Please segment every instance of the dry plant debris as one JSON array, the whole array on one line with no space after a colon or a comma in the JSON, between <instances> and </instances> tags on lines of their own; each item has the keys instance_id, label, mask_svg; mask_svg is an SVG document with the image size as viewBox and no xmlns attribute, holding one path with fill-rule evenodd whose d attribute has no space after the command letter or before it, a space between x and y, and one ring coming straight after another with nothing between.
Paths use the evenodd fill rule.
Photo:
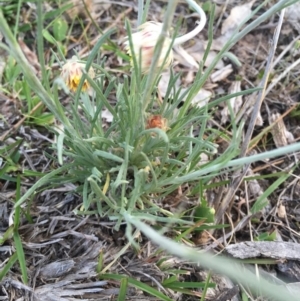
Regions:
<instances>
[{"instance_id":1,"label":"dry plant debris","mask_svg":"<svg viewBox=\"0 0 300 301\"><path fill-rule=\"evenodd\" d=\"M294 137L292 133L288 131L287 130L285 125L279 113L274 113L276 114L272 114L269 118L269 123L271 124L277 120L279 121L275 123L271 130L271 131L275 145L278 147L288 145L286 144L291 143L294 141Z\"/></svg>"},{"instance_id":2,"label":"dry plant debris","mask_svg":"<svg viewBox=\"0 0 300 301\"><path fill-rule=\"evenodd\" d=\"M124 224L119 233L113 230L114 222L92 215L87 218L77 215L82 201L76 193L71 193L75 188L63 183L59 189L49 189L35 195L30 209L31 223L22 219L20 230L30 276L29 285L22 284L20 267L14 266L0 285L0 300L110 300L119 293L119 283L111 280L100 280L96 271L100 253L104 254L103 264L107 266L112 263L109 272L133 277L163 291L162 282L171 275L156 265L157 261L153 254L159 254L158 249L140 235L139 239L143 249L138 254L134 248L126 247ZM300 276L294 272L299 268L299 205L300 190L298 180L300 168L294 168L292 177L283 182L266 199L276 210L276 214L269 214L271 210L250 216L254 219L250 224L249 208L274 182L273 174L289 171L288 167L299 165L299 155L295 153L294 157L283 156L276 162L262 162L254 164L246 171L221 219L230 225L229 231L207 231L204 242L199 240L193 242L197 248L202 242L208 248L219 250L225 249L232 256L241 258L264 257L288 261L290 267L277 265L277 270L288 270L299 282ZM52 156L56 155L51 147L55 137L46 127L36 126L28 120L23 100L18 90L10 91L5 68L9 64L6 52L0 51L0 78L2 86L0 93L0 149L22 140L15 152L20 156L19 162L11 167L12 173L21 173L25 170L44 173L58 167ZM208 83L197 92L192 100L194 106L201 108L217 97L243 91L257 86L262 78L269 49L269 41L273 36L278 19L275 15L270 24L263 24L247 35L230 50L241 63L240 68L227 57L217 63ZM112 38L114 45L125 38L124 17L129 18L132 26L136 28L136 1L120 1L117 6L113 1L83 1L73 1L74 7L66 12L69 24L75 24L64 48L68 57L73 57L75 50L82 58L88 54L101 35L90 21L88 11L104 32L113 27L120 28L119 35ZM293 68L269 91L260 110L253 137L262 137L254 144L257 152L267 149L274 149L300 138L298 123L299 108L295 107L293 113L282 118L283 113L299 101L299 84L297 68ZM230 128L233 117L237 116L237 123L244 119L248 122L257 93L247 96L240 95L215 106L213 116L207 125L212 131L204 136L214 135L213 130L221 130L225 135L215 137L216 157L232 139ZM204 68L208 67L235 30L257 5L259 1L232 1L214 1L219 12L224 8L224 14L220 17L221 23L215 27L214 37L211 49L204 64ZM173 70L182 72L182 76L177 79L176 88L169 96L174 96L179 90L182 96L188 86L192 85L208 44L208 28L186 45L174 47ZM292 46L282 57L270 74L276 78L300 58L297 46L299 35L295 22L299 20L299 3L286 10L286 17L276 57L286 50L289 42ZM0 235L10 227L17 187L6 178L0 178ZM204 195L211 207L217 208L228 191L228 180L231 176L230 172L221 176L216 176L211 182L211 187ZM220 287L209 290L208 299L219 301L227 299L239 300L236 286L214 276L213 280ZM36 44L29 45L35 30L31 28L19 42L23 51L33 68L33 72L41 76L39 63L36 52ZM127 71L117 66L126 62L107 46L101 55L106 57L105 68L118 76ZM170 258L171 268L189 270L188 276L181 276L180 281L200 279L206 271L194 269L189 263ZM285 241L267 242L249 242L251 236L275 231ZM11 239L0 247L0 270L15 249ZM151 1L150 12L158 22L162 22L164 13L161 2ZM171 73L165 71L158 85L160 97L164 99ZM132 288L128 292L128 300L158 300ZM199 300L199 295L189 296L166 289L165 293L174 300ZM35 5L24 4L21 23L32 19L36 11ZM187 206L194 202L189 197L189 188L187 184L186 191L170 196L173 201L181 195L180 202ZM21 188L23 193L36 182L35 175L22 178ZM109 110L103 110L102 117L108 125L114 120ZM204 165L211 160L211 154L202 154L198 164ZM188 8L181 3L175 18L183 17ZM259 136L269 124L279 120L263 136ZM287 284L291 289L299 292L299 285ZM46 11L54 11L52 4L47 4ZM240 243L227 245L231 238ZM58 71L54 64L52 72L57 76ZM68 98L65 94L61 101L68 103ZM49 58L51 52L46 50L45 57ZM0 170L4 166L1 155ZM122 249L126 249L122 255L117 255ZM246 177L252 177L248 182L244 181ZM231 117L229 105L234 113ZM84 24L84 32L79 22ZM111 103L116 103L112 96ZM257 223L258 216L262 222ZM187 22L188 28L193 26Z\"/></svg>"}]
</instances>

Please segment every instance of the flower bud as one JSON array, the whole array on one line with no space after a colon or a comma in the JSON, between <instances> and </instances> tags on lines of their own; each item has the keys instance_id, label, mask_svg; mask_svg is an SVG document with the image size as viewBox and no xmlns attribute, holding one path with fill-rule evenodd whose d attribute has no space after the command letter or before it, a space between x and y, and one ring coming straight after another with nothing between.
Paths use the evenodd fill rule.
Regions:
<instances>
[{"instance_id":1,"label":"flower bud","mask_svg":"<svg viewBox=\"0 0 300 301\"><path fill-rule=\"evenodd\" d=\"M141 53L141 69L142 73L146 74L149 72L156 45L160 34L162 30L162 24L155 22L147 22L138 27L139 31L133 34L132 35L133 50L138 63L140 59L139 57ZM171 40L169 36L165 38L158 62L158 69L163 65L163 69L169 67L173 60L173 53L171 49L169 53L168 52L171 44ZM132 55L128 38L128 36L124 44L127 52L131 57Z\"/></svg>"},{"instance_id":2,"label":"flower bud","mask_svg":"<svg viewBox=\"0 0 300 301\"><path fill-rule=\"evenodd\" d=\"M61 75L61 77L67 86L71 91L76 92L77 89L79 85L81 78L83 75L86 66L85 64L80 62L77 58L73 57L70 61L69 59L62 68ZM82 91L87 91L90 87L90 85L87 79L83 82ZM92 67L89 68L88 75L92 78L94 78L95 74L95 73Z\"/></svg>"},{"instance_id":3,"label":"flower bud","mask_svg":"<svg viewBox=\"0 0 300 301\"><path fill-rule=\"evenodd\" d=\"M166 132L169 129L167 123L167 119L162 117L161 115L151 115L147 120L146 129L157 128L161 129Z\"/></svg>"}]
</instances>

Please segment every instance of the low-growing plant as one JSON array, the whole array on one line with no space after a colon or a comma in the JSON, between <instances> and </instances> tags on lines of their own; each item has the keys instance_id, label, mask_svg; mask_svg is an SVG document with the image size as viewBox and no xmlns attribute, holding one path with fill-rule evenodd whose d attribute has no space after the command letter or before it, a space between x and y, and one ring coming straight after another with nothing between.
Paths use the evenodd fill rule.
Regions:
<instances>
[{"instance_id":1,"label":"low-growing plant","mask_svg":"<svg viewBox=\"0 0 300 301\"><path fill-rule=\"evenodd\" d=\"M62 68L61 78L56 80L54 85L45 85L30 71L30 67L0 11L0 27L10 48L1 44L14 58L21 69L28 84L56 118L61 125L54 129L56 137L57 160L61 167L51 172L42 178L17 200L15 206L16 210L35 193L36 189L50 183L54 186L72 182L76 184L76 191L82 195L82 206L75 212L79 214L97 214L116 222L115 229L119 229L122 222L127 221L126 235L129 241L136 244L132 234L133 226L142 231L161 246L171 252L176 243L168 241L167 247L163 245L162 236L141 222L141 220L165 226L176 225L183 228L194 227L196 222L207 219L209 223L214 223L214 213L199 195L216 175L242 168L245 164L299 150L300 143L256 155L236 159L240 152L241 134L245 121L237 123L233 112L229 105L232 137L227 136L228 146L222 153L218 153L217 138L226 134L214 129L207 128L207 124L216 105L235 96L249 94L259 89L252 89L217 99L201 107L192 105L192 100L207 80L215 66L235 43L257 26L283 8L296 2L296 0L279 1L254 21L244 27L246 20L229 40L207 69L203 70L203 66L209 52L212 39L214 9L212 4L209 25L209 41L204 58L196 75L193 84L182 93L176 87L176 79L180 76L172 72L164 99L160 100L157 86L161 78L161 71L169 66L172 60L172 46L187 41L182 37L168 36L176 1L169 1L163 24L150 25L145 23L149 1L143 8L143 1L139 1L139 14L140 32L146 30L152 40L144 39L144 45L137 47L136 33L132 33L129 22L125 22L128 37L125 43L125 49L131 57L131 72L121 78L116 78L105 70L101 50L115 29L108 31L99 39L86 61L76 57L65 62L65 58L60 57ZM189 185L187 195L199 197L193 219L166 209L160 204L166 196L176 193L185 184ZM201 256L206 260L205 265L226 274L223 268L217 266L212 258L194 250L186 249L178 244L180 248L172 253L199 264ZM200 23L196 28L199 32L204 26L206 18L201 8L193 0L186 0L200 16ZM39 59L43 56L43 39L45 33L41 27L43 16L38 14ZM60 92L62 88L68 93L72 101L66 109L60 102ZM266 205L264 201L270 190L254 204L254 214ZM104 109L112 115L111 124L106 124L101 116ZM48 79L44 61L41 61L43 82ZM108 98L113 94L117 100L116 105L112 106ZM201 163L200 158L203 153L209 158L208 163ZM133 279L122 280L122 288L126 287ZM253 15L268 2L266 0L254 10ZM280 183L287 178L283 176L278 179ZM41 11L41 3L37 2L38 11ZM54 35L53 39L59 40L63 38ZM117 275L108 275L113 279L117 279ZM244 273L239 269L237 275ZM241 281L246 281L246 277L242 277ZM186 38L193 37L188 34Z\"/></svg>"}]
</instances>

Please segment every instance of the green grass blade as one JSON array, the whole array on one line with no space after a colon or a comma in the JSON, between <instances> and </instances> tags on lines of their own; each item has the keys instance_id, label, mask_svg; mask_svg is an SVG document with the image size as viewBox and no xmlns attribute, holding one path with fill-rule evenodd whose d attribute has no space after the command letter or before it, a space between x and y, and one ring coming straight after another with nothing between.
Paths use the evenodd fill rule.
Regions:
<instances>
[{"instance_id":1,"label":"green grass blade","mask_svg":"<svg viewBox=\"0 0 300 301\"><path fill-rule=\"evenodd\" d=\"M126 277L122 279L121 282L119 294L117 301L125 301L126 299L126 294L128 286L128 278Z\"/></svg>"},{"instance_id":2,"label":"green grass blade","mask_svg":"<svg viewBox=\"0 0 300 301\"><path fill-rule=\"evenodd\" d=\"M48 184L49 180L54 178L54 176L63 172L66 171L70 170L73 166L72 164L67 164L63 166L62 167L52 171L44 176L35 183L32 187L28 189L24 195L18 200L14 206L14 208L17 208L19 206L29 198L37 189L46 184Z\"/></svg>"},{"instance_id":3,"label":"green grass blade","mask_svg":"<svg viewBox=\"0 0 300 301\"><path fill-rule=\"evenodd\" d=\"M120 281L125 277L128 279L128 284L134 286L134 287L143 291L155 297L159 298L159 300L168 301L173 301L172 299L168 297L164 294L146 284L136 280L136 279L129 277L128 277L122 275L112 274L101 274L100 277L101 279L105 279L109 280L111 279Z\"/></svg>"},{"instance_id":4,"label":"green grass blade","mask_svg":"<svg viewBox=\"0 0 300 301\"><path fill-rule=\"evenodd\" d=\"M211 275L212 274L210 270L207 276L204 288L202 292L201 298L200 301L204 301L206 296L207 291L209 287L209 283L211 276Z\"/></svg>"},{"instance_id":5,"label":"green grass blade","mask_svg":"<svg viewBox=\"0 0 300 301\"><path fill-rule=\"evenodd\" d=\"M26 261L24 252L20 236L18 232L18 227L19 227L21 208L16 206L15 210L14 221L14 232L13 236L17 255L18 257L19 264L21 269L23 283L26 284L28 283L28 277L27 272ZM18 175L17 178L16 199L17 201L20 197L21 181L20 175Z\"/></svg>"},{"instance_id":6,"label":"green grass blade","mask_svg":"<svg viewBox=\"0 0 300 301\"><path fill-rule=\"evenodd\" d=\"M16 251L10 258L3 268L0 271L0 281L4 280L3 279L6 275L11 269L15 263L18 259L18 255Z\"/></svg>"},{"instance_id":7,"label":"green grass blade","mask_svg":"<svg viewBox=\"0 0 300 301\"><path fill-rule=\"evenodd\" d=\"M290 173L285 173L287 174L283 175L280 177L274 182L264 191L262 195L260 195L253 205L250 211L251 211L252 214L254 214L260 211L266 206L267 206L269 202L267 198L271 194L278 188L280 184L286 181L291 175Z\"/></svg>"},{"instance_id":8,"label":"green grass blade","mask_svg":"<svg viewBox=\"0 0 300 301\"><path fill-rule=\"evenodd\" d=\"M1 234L0 239L0 245L3 245L5 241L12 238L13 236L14 230L14 226L12 225L3 233L5 234Z\"/></svg>"},{"instance_id":9,"label":"green grass blade","mask_svg":"<svg viewBox=\"0 0 300 301\"><path fill-rule=\"evenodd\" d=\"M18 232L15 232L13 237L15 245L17 257L20 265L22 276L23 283L26 284L28 283L28 277L27 272L26 261L24 252L20 236Z\"/></svg>"},{"instance_id":10,"label":"green grass blade","mask_svg":"<svg viewBox=\"0 0 300 301\"><path fill-rule=\"evenodd\" d=\"M172 184L180 184L199 179L199 177L206 175L213 172L220 172L220 170L230 167L240 167L250 163L256 162L261 160L273 158L300 150L300 143L295 143L290 145L262 153L247 157L231 160L225 164L221 163L217 164L207 168L202 168L201 170L190 173L190 174L172 179ZM170 184L168 179L162 185Z\"/></svg>"},{"instance_id":11,"label":"green grass blade","mask_svg":"<svg viewBox=\"0 0 300 301\"><path fill-rule=\"evenodd\" d=\"M38 53L39 63L41 67L42 76L44 87L45 87L47 92L51 91L50 90L50 85L46 68L45 61L44 45L43 32L43 26L44 18L43 9L43 5L42 1L37 1L37 43Z\"/></svg>"}]
</instances>

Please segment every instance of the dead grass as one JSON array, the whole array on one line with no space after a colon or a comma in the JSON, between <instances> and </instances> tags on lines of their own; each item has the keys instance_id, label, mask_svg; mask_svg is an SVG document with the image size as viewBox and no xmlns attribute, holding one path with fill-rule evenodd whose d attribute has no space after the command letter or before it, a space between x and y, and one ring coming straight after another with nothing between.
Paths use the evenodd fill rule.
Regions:
<instances>
[{"instance_id":1,"label":"dead grass","mask_svg":"<svg viewBox=\"0 0 300 301\"><path fill-rule=\"evenodd\" d=\"M205 281L207 275L205 271L163 253L142 235L137 237L142 248L137 252L125 239L125 225L117 232L113 230L114 223L94 215L82 216L76 214L82 202L80 196L73 192L74 188L69 183L53 190L50 183L32 198L29 212L24 212L19 229L25 253L29 276L29 285L22 284L20 268L15 264L0 284L0 300L116 300L118 295L120 284L117 280L103 280L98 276L99 254L103 255L102 265L111 274L125 275L154 287L174 300L199 300L202 290L195 290L192 297L161 286L164 280L173 275L169 269L185 271L178 276L179 280L187 282ZM275 233L276 240L299 242L299 214L298 204L300 192L298 160L299 155L295 154L253 164L235 182L231 173L215 178L212 183L220 183L205 192L208 204L222 214L217 215L218 223L229 224L230 230L205 231L190 238L195 246L221 252L231 242L249 241L263 233L270 234ZM36 176L28 171L45 173L57 168L57 163L52 158L56 155L51 147L54 137L46 127L36 126L20 108L27 106L17 93L7 93L4 77L0 100L0 140L3 147L22 139L22 143L11 150L10 157L15 159L9 170L0 176L0 233L4 233L10 225L10 216L16 197L16 174L21 175L21 193L36 182ZM298 122L299 81L298 68L291 69L279 82L275 80L300 57L297 47L293 46L280 59L270 73L269 85L276 82L265 98L246 153L273 149L299 139L300 133ZM82 8L68 12L67 21L74 26L64 45L69 58L75 51L82 57L86 57L99 37L95 23L104 32L116 26L119 32L113 36L110 49L103 50L102 55L107 57L105 68L117 76L127 72L124 60L114 52L126 34L124 27L124 19L129 18L134 28L136 24L136 1L123 1L116 4L94 4L90 0L92 22ZM205 90L210 92L211 100L218 96L226 95L233 82L241 81L241 90L256 87L262 78L275 28L279 18L275 16L270 22L261 26L242 39L231 51L241 63L240 68L228 58L224 58L220 78L206 83ZM174 63L174 70L182 72L181 83L187 85L193 82L198 57L208 37L205 29L191 44L177 50ZM268 189L281 173L289 172L294 168L290 177L268 196L270 204L251 221L247 217L251 204ZM297 44L300 32L286 19L283 24L275 60L288 46ZM214 1L217 5L214 32L215 41L222 36L221 27L229 13L241 1ZM224 300L221 295L224 291L237 290L228 279L215 275L211 281L218 285L207 293L207 300ZM222 103L207 126L226 131L230 138L229 121L222 122L221 111L227 106ZM297 266L290 268L290 275L286 271L289 262L267 267L270 272L280 271L283 276L299 281L299 273L295 272ZM0 248L0 267L5 264L14 250L13 240L9 239ZM173 206L175 210L184 203L185 207L193 201L186 196L184 186L182 191L166 200L170 207L170 198L174 200ZM127 300L159 300L144 293L134 285L127 293ZM150 13L154 20L162 21L164 10L163 2L151 1ZM35 54L34 31L34 27L19 36ZM20 24L34 20L35 10L23 4ZM185 18L189 11L185 5L179 3L175 18ZM221 137L216 137L220 153L228 142ZM228 201L226 209L219 211L219 204L227 195ZM194 26L193 17L184 22L186 31ZM52 71L55 78L58 65L54 63ZM49 59L51 51L46 48L45 59ZM170 269L162 268L162 258ZM55 5L50 3L46 10L51 11ZM68 99L63 95L62 101L68 105ZM231 64L228 74L224 68ZM233 186L232 195L227 194ZM248 100L244 96L243 105ZM170 231L170 236L175 236L174 232ZM6 53L0 55L5 59ZM78 20L78 15L84 19ZM218 50L217 42L214 48Z\"/></svg>"}]
</instances>

